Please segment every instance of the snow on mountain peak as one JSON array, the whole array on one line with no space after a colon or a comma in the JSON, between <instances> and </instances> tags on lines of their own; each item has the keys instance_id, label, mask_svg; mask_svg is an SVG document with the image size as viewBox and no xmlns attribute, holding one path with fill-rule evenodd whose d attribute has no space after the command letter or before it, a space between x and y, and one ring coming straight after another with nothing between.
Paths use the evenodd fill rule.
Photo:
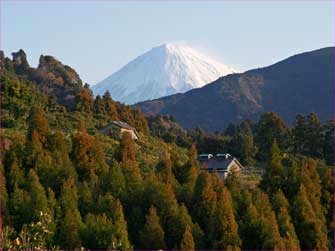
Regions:
<instances>
[{"instance_id":1,"label":"snow on mountain peak","mask_svg":"<svg viewBox=\"0 0 335 251\"><path fill-rule=\"evenodd\" d=\"M207 56L196 51L188 46L170 43L168 43L155 47L131 61L119 70L108 77L104 80L92 87L95 95L102 95L108 89L113 99L128 104L133 104L142 101L154 99L181 92L185 92L191 89L201 87L215 80L220 77L234 72L233 69L212 59Z\"/></svg>"}]
</instances>

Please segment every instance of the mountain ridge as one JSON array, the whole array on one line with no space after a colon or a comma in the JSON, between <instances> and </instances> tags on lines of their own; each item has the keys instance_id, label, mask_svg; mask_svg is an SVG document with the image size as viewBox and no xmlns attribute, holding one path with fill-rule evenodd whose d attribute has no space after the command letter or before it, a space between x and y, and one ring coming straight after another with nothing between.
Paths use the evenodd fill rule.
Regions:
<instances>
[{"instance_id":1,"label":"mountain ridge","mask_svg":"<svg viewBox=\"0 0 335 251\"><path fill-rule=\"evenodd\" d=\"M141 102L136 105L148 116L159 114L165 114L174 115L179 123L186 128L201 127L210 131L221 130L231 122L238 122L244 119L257 119L261 113L268 111L274 111L284 118L287 123L292 124L292 120L298 112L306 114L313 111L317 112L322 120L331 119L333 112L333 88L334 76L333 72L334 66L334 47L326 47L320 49L294 55L269 66L250 70L243 73L230 74L200 88L191 90L183 94L170 96L150 101ZM326 83L321 85L318 83Z\"/></svg>"}]
</instances>

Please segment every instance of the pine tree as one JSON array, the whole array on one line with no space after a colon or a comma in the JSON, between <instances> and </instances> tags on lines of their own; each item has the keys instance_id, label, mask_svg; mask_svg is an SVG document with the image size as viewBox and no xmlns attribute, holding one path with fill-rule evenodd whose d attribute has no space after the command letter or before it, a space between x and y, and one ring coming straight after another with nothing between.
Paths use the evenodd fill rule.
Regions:
<instances>
[{"instance_id":1,"label":"pine tree","mask_svg":"<svg viewBox=\"0 0 335 251\"><path fill-rule=\"evenodd\" d=\"M329 232L334 232L333 223L333 219L334 205L333 201L334 195L334 181L331 169L326 168L322 176L321 182L322 186L321 197L321 202L323 206L324 210L324 214L326 217L327 226L331 231Z\"/></svg>"},{"instance_id":2,"label":"pine tree","mask_svg":"<svg viewBox=\"0 0 335 251\"><path fill-rule=\"evenodd\" d=\"M287 146L287 139L288 131L287 127L282 119L278 115L273 112L264 113L261 117L256 127L256 133L255 140L258 150L258 155L257 155L260 160L267 160L270 154L269 150L270 150L274 140L277 139L279 147L283 149Z\"/></svg>"},{"instance_id":3,"label":"pine tree","mask_svg":"<svg viewBox=\"0 0 335 251\"><path fill-rule=\"evenodd\" d=\"M183 238L180 244L180 250L195 250L195 246L191 230L189 226L187 225L184 233Z\"/></svg>"},{"instance_id":4,"label":"pine tree","mask_svg":"<svg viewBox=\"0 0 335 251\"><path fill-rule=\"evenodd\" d=\"M136 161L135 148L134 143L131 137L130 133L126 132L122 134L121 151L121 160L123 165L123 169L125 180L126 178L127 185L131 187L137 184L141 181L141 173Z\"/></svg>"},{"instance_id":5,"label":"pine tree","mask_svg":"<svg viewBox=\"0 0 335 251\"><path fill-rule=\"evenodd\" d=\"M86 86L83 87L82 86L76 94L75 99L75 108L77 111L89 113L91 112L93 107L94 103L93 95L90 89Z\"/></svg>"},{"instance_id":6,"label":"pine tree","mask_svg":"<svg viewBox=\"0 0 335 251\"><path fill-rule=\"evenodd\" d=\"M260 240L261 245L259 249L269 250L278 249L282 249L284 248L282 240L280 237L280 234L278 225L275 214L270 203L268 195L258 190L254 195L254 204L256 207L258 214L260 227L261 231Z\"/></svg>"},{"instance_id":7,"label":"pine tree","mask_svg":"<svg viewBox=\"0 0 335 251\"><path fill-rule=\"evenodd\" d=\"M321 209L320 200L321 202L321 187L320 183L321 183L319 175L317 171L317 163L314 159L309 159L307 162L302 165L301 172L301 182L304 186L306 190L308 198L312 206L314 211L319 218L323 221L325 221L323 213Z\"/></svg>"},{"instance_id":8,"label":"pine tree","mask_svg":"<svg viewBox=\"0 0 335 251\"><path fill-rule=\"evenodd\" d=\"M60 248L63 249L73 250L82 248L81 247L81 238L80 233L82 226L82 222L80 214L78 210L76 210L68 209L65 214L65 216L60 227L60 234L59 238Z\"/></svg>"},{"instance_id":9,"label":"pine tree","mask_svg":"<svg viewBox=\"0 0 335 251\"><path fill-rule=\"evenodd\" d=\"M285 177L284 174L284 170L281 161L282 159L280 155L280 150L279 148L276 140L274 140L271 150L271 157L262 181L261 186L264 190L271 194L275 192L283 187Z\"/></svg>"},{"instance_id":10,"label":"pine tree","mask_svg":"<svg viewBox=\"0 0 335 251\"><path fill-rule=\"evenodd\" d=\"M322 129L320 121L316 113L312 113L307 116L306 141L306 150L307 150L306 154L313 157L318 157L322 156L323 146L323 140Z\"/></svg>"},{"instance_id":11,"label":"pine tree","mask_svg":"<svg viewBox=\"0 0 335 251\"><path fill-rule=\"evenodd\" d=\"M164 240L164 232L161 226L159 221L160 221L158 216L157 215L156 208L152 206L151 206L149 210L149 214L146 217L146 222L143 228L139 233L140 237L140 247L143 249L157 250L162 249L164 250L166 247Z\"/></svg>"},{"instance_id":12,"label":"pine tree","mask_svg":"<svg viewBox=\"0 0 335 251\"><path fill-rule=\"evenodd\" d=\"M123 211L123 207L120 201L120 200L117 199L115 203L115 210L114 210L112 218L114 223L113 232L114 235L118 243L122 245L122 249L127 250L131 249L132 247L128 239L127 223L125 219Z\"/></svg>"},{"instance_id":13,"label":"pine tree","mask_svg":"<svg viewBox=\"0 0 335 251\"><path fill-rule=\"evenodd\" d=\"M136 108L132 110L133 120L134 118L134 124L133 126L140 132L146 135L149 133L149 128L147 120L144 115L140 110L139 108Z\"/></svg>"},{"instance_id":14,"label":"pine tree","mask_svg":"<svg viewBox=\"0 0 335 251\"><path fill-rule=\"evenodd\" d=\"M27 192L25 190L21 189L15 183L13 191L10 195L9 206L11 218L11 220L16 231L20 231L24 223L26 223L26 219L29 217L30 211L31 210L29 207L30 199Z\"/></svg>"},{"instance_id":15,"label":"pine tree","mask_svg":"<svg viewBox=\"0 0 335 251\"><path fill-rule=\"evenodd\" d=\"M283 240L284 246L286 250L300 250L300 247L298 238L296 234L294 226L293 226L291 218L289 214L289 204L285 196L281 190L278 190L274 195L272 199L274 209L276 213L276 216L279 228L280 234Z\"/></svg>"},{"instance_id":16,"label":"pine tree","mask_svg":"<svg viewBox=\"0 0 335 251\"><path fill-rule=\"evenodd\" d=\"M106 113L111 119L112 120L118 120L118 117L116 105L114 101L112 99L110 94L108 90L107 90L103 96L103 100Z\"/></svg>"},{"instance_id":17,"label":"pine tree","mask_svg":"<svg viewBox=\"0 0 335 251\"><path fill-rule=\"evenodd\" d=\"M85 180L81 185L80 187L79 194L79 211L80 211L82 215L86 215L88 212L92 212L94 208L94 204L93 197L91 189Z\"/></svg>"},{"instance_id":18,"label":"pine tree","mask_svg":"<svg viewBox=\"0 0 335 251\"><path fill-rule=\"evenodd\" d=\"M28 221L26 222L32 222L38 220L40 215L40 212L48 212L48 202L47 198L46 193L42 185L40 184L38 175L36 173L33 169L30 169L27 179L27 190L30 197L30 214L26 220Z\"/></svg>"},{"instance_id":19,"label":"pine tree","mask_svg":"<svg viewBox=\"0 0 335 251\"><path fill-rule=\"evenodd\" d=\"M8 169L9 173L8 174L8 184L9 192L12 192L14 189L15 185L22 187L24 183L24 174L22 169L21 168L21 164L17 157L16 156L15 152L12 157L11 155L11 163L9 168Z\"/></svg>"},{"instance_id":20,"label":"pine tree","mask_svg":"<svg viewBox=\"0 0 335 251\"><path fill-rule=\"evenodd\" d=\"M298 166L296 162L294 161L293 161L289 170L288 171L286 184L285 189L285 193L287 197L290 201L294 198L299 191L300 187L300 179L298 170Z\"/></svg>"},{"instance_id":21,"label":"pine tree","mask_svg":"<svg viewBox=\"0 0 335 251\"><path fill-rule=\"evenodd\" d=\"M237 175L233 171L233 173L229 175L225 181L225 184L229 191L231 195L232 199L232 204L235 215L237 214L238 210L238 206L241 199L241 190Z\"/></svg>"},{"instance_id":22,"label":"pine tree","mask_svg":"<svg viewBox=\"0 0 335 251\"><path fill-rule=\"evenodd\" d=\"M86 133L82 132L78 132L73 135L72 140L72 145L73 145L71 154L71 158L78 173L80 180L93 181L91 180L97 181L97 175L106 174L108 171L108 166L106 163L104 154L102 146L98 139Z\"/></svg>"},{"instance_id":23,"label":"pine tree","mask_svg":"<svg viewBox=\"0 0 335 251\"><path fill-rule=\"evenodd\" d=\"M177 176L180 183L187 183L192 187L195 183L196 180L199 173L199 167L197 159L197 153L196 146L193 144L188 154L188 160L184 166L179 170Z\"/></svg>"},{"instance_id":24,"label":"pine tree","mask_svg":"<svg viewBox=\"0 0 335 251\"><path fill-rule=\"evenodd\" d=\"M119 162L115 161L114 160L110 167L109 171L105 179L104 184L104 189L106 192L110 192L116 197L120 197L125 190L125 186L126 186L125 182L125 178L123 172L122 173L122 168Z\"/></svg>"},{"instance_id":25,"label":"pine tree","mask_svg":"<svg viewBox=\"0 0 335 251\"><path fill-rule=\"evenodd\" d=\"M55 192L57 196L60 194L61 187L65 180L72 176L72 177L76 177L76 173L69 157L69 150L68 143L66 142L64 134L58 129L56 131L48 136L48 151L51 153L47 156L50 161L50 165L45 166L41 165L41 167L38 173L41 179L41 183L46 187L48 186L52 188Z\"/></svg>"},{"instance_id":26,"label":"pine tree","mask_svg":"<svg viewBox=\"0 0 335 251\"><path fill-rule=\"evenodd\" d=\"M251 166L255 163L254 158L257 152L257 148L254 142L254 137L249 124L243 121L240 127L242 128L237 132L239 133L235 133L231 140L230 139L228 150L229 148L229 152L235 156L237 156L242 163L243 164Z\"/></svg>"},{"instance_id":27,"label":"pine tree","mask_svg":"<svg viewBox=\"0 0 335 251\"><path fill-rule=\"evenodd\" d=\"M28 133L28 141L32 139L33 135L32 137L34 131L38 134L38 138L41 143L43 144L45 143L47 139L47 135L50 133L50 129L46 115L42 107L33 108L28 119L29 124Z\"/></svg>"},{"instance_id":28,"label":"pine tree","mask_svg":"<svg viewBox=\"0 0 335 251\"><path fill-rule=\"evenodd\" d=\"M60 205L61 205L64 212L65 212L71 209L73 211L78 209L78 190L74 179L72 178L70 178L66 181L65 181L62 187L60 199Z\"/></svg>"},{"instance_id":29,"label":"pine tree","mask_svg":"<svg viewBox=\"0 0 335 251\"><path fill-rule=\"evenodd\" d=\"M106 216L106 214L102 214L96 215L90 213L86 215L84 225L82 232L82 236L81 240L84 247L91 250L97 250L101 249L102 250L115 249L118 245L117 241L113 234L113 223L111 219Z\"/></svg>"},{"instance_id":30,"label":"pine tree","mask_svg":"<svg viewBox=\"0 0 335 251\"><path fill-rule=\"evenodd\" d=\"M334 165L334 120L329 120L331 121L327 121L327 122L323 127L324 140L323 143L323 155L325 160L328 165Z\"/></svg>"},{"instance_id":31,"label":"pine tree","mask_svg":"<svg viewBox=\"0 0 335 251\"><path fill-rule=\"evenodd\" d=\"M213 249L224 250L233 250L240 249L241 241L238 232L238 225L236 221L235 222L235 217L233 212L231 198L228 190L223 186L218 193L218 197L217 206L214 223L215 224L212 240L213 245Z\"/></svg>"},{"instance_id":32,"label":"pine tree","mask_svg":"<svg viewBox=\"0 0 335 251\"><path fill-rule=\"evenodd\" d=\"M1 155L0 158L0 205L1 215L2 219L0 219L0 228L4 222L5 224L9 223L8 201L9 202L7 187L6 184L6 179L4 173L4 169L2 164Z\"/></svg>"},{"instance_id":33,"label":"pine tree","mask_svg":"<svg viewBox=\"0 0 335 251\"><path fill-rule=\"evenodd\" d=\"M205 172L201 172L196 181L193 198L193 209L192 213L195 220L199 223L201 228L207 233L213 232L212 226L215 214L217 200L217 196L212 186L212 182L210 173Z\"/></svg>"},{"instance_id":34,"label":"pine tree","mask_svg":"<svg viewBox=\"0 0 335 251\"><path fill-rule=\"evenodd\" d=\"M318 218L313 209L312 205L309 200L304 185L301 185L299 192L295 198L293 202L292 209L293 219L295 228L300 241L300 245L301 249L306 250L327 250L327 236L323 230L323 223Z\"/></svg>"},{"instance_id":35,"label":"pine tree","mask_svg":"<svg viewBox=\"0 0 335 251\"><path fill-rule=\"evenodd\" d=\"M301 114L299 114L296 116L295 125L292 131L293 136L293 140L294 152L297 153L303 153L306 151L306 147L307 141L306 143L307 134L307 125L306 118Z\"/></svg>"},{"instance_id":36,"label":"pine tree","mask_svg":"<svg viewBox=\"0 0 335 251\"><path fill-rule=\"evenodd\" d=\"M158 175L163 182L168 185L173 185L174 183L174 176L172 170L172 162L170 158L169 157L166 147L164 147L162 155L161 160L157 167Z\"/></svg>"},{"instance_id":37,"label":"pine tree","mask_svg":"<svg viewBox=\"0 0 335 251\"><path fill-rule=\"evenodd\" d=\"M93 110L95 114L98 114L105 115L106 113L105 103L104 102L100 95L97 95L94 101Z\"/></svg>"},{"instance_id":38,"label":"pine tree","mask_svg":"<svg viewBox=\"0 0 335 251\"><path fill-rule=\"evenodd\" d=\"M243 202L243 206L241 205L242 210L240 211L244 213L240 215L241 218L239 228L240 226L240 236L242 240L242 250L246 249L255 250L261 249L261 242L260 238L261 234L261 229L259 220L259 216L256 208L252 201L250 192L244 192L241 196L245 199L241 202Z\"/></svg>"}]
</instances>

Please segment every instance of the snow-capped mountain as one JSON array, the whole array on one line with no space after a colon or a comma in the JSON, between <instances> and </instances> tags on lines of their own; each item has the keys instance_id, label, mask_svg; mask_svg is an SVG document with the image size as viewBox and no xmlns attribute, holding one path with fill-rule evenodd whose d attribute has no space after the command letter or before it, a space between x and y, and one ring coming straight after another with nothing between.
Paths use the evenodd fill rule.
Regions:
<instances>
[{"instance_id":1,"label":"snow-capped mountain","mask_svg":"<svg viewBox=\"0 0 335 251\"><path fill-rule=\"evenodd\" d=\"M215 80L220 77L234 72L233 69L202 54L187 46L168 43L154 48L138 57L133 60L116 72L92 87L93 91L95 95L103 95L107 89L114 100L123 102L127 104L133 104L141 101L154 99L181 92L185 92L193 88L198 88Z\"/></svg>"}]
</instances>

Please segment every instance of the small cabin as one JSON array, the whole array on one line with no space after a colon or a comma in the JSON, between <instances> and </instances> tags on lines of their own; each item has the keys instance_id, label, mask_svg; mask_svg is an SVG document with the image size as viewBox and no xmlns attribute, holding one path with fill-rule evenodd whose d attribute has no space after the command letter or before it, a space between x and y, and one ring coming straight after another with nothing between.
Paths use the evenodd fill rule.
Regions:
<instances>
[{"instance_id":1,"label":"small cabin","mask_svg":"<svg viewBox=\"0 0 335 251\"><path fill-rule=\"evenodd\" d=\"M227 177L229 173L236 172L234 173L239 173L243 168L242 164L234 157L227 153L220 153L215 155L215 157L211 154L207 154L208 156L210 155L212 156L207 158L206 159L205 154L200 154L198 157L199 164L201 169L207 171L211 173L217 172L218 173L220 177L225 178Z\"/></svg>"},{"instance_id":2,"label":"small cabin","mask_svg":"<svg viewBox=\"0 0 335 251\"><path fill-rule=\"evenodd\" d=\"M103 134L115 137L121 137L124 132L127 132L131 134L133 140L137 140L139 139L139 135L135 128L124 122L118 121L112 121L111 123L101 128L99 131Z\"/></svg>"}]
</instances>

